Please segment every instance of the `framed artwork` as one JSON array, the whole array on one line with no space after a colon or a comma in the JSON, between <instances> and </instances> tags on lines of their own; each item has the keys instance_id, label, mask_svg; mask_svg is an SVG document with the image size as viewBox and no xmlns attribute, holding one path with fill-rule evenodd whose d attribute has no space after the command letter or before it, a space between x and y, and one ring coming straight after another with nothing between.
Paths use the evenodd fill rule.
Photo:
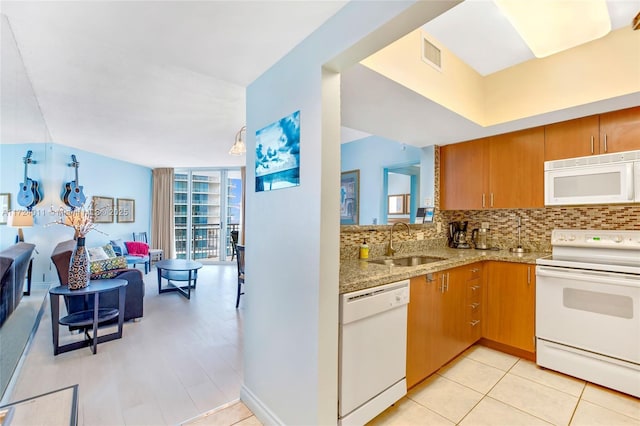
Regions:
<instances>
[{"instance_id":1,"label":"framed artwork","mask_svg":"<svg viewBox=\"0 0 640 426\"><path fill-rule=\"evenodd\" d=\"M256 192L299 186L300 182L300 110L289 115L261 129L256 132L256 146L255 181Z\"/></svg>"},{"instance_id":2,"label":"framed artwork","mask_svg":"<svg viewBox=\"0 0 640 426\"><path fill-rule=\"evenodd\" d=\"M94 196L93 195L92 200L94 212L94 223L112 223L114 219L114 198L110 197Z\"/></svg>"},{"instance_id":3,"label":"framed artwork","mask_svg":"<svg viewBox=\"0 0 640 426\"><path fill-rule=\"evenodd\" d=\"M10 201L10 193L1 193L0 196L0 224L6 224L7 222L8 216L8 212L9 212L11 208Z\"/></svg>"},{"instance_id":4,"label":"framed artwork","mask_svg":"<svg viewBox=\"0 0 640 426\"><path fill-rule=\"evenodd\" d=\"M340 189L341 193L340 214L340 219L341 225L357 225L359 222L359 170L354 170L341 173L341 184Z\"/></svg>"},{"instance_id":5,"label":"framed artwork","mask_svg":"<svg viewBox=\"0 0 640 426\"><path fill-rule=\"evenodd\" d=\"M130 223L135 222L135 200L131 199L117 198L117 223Z\"/></svg>"}]
</instances>

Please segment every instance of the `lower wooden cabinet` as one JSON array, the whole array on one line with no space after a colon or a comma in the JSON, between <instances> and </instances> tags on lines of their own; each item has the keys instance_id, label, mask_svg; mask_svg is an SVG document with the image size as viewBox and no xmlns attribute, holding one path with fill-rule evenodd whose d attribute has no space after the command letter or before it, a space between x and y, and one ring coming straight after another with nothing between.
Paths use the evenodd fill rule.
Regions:
<instances>
[{"instance_id":1,"label":"lower wooden cabinet","mask_svg":"<svg viewBox=\"0 0 640 426\"><path fill-rule=\"evenodd\" d=\"M411 279L410 290L410 302L408 306L407 351L407 386L411 387L423 380L481 338L482 300L482 264L473 264Z\"/></svg>"},{"instance_id":2,"label":"lower wooden cabinet","mask_svg":"<svg viewBox=\"0 0 640 426\"><path fill-rule=\"evenodd\" d=\"M487 280L485 287L486 294L485 319L483 334L486 339L531 353L535 352L535 265L492 261L485 264Z\"/></svg>"}]
</instances>

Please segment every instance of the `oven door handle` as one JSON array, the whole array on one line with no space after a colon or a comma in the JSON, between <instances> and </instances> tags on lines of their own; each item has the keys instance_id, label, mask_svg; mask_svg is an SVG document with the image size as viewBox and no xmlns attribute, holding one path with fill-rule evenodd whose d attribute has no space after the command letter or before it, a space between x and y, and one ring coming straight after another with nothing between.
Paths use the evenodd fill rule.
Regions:
<instances>
[{"instance_id":1,"label":"oven door handle","mask_svg":"<svg viewBox=\"0 0 640 426\"><path fill-rule=\"evenodd\" d=\"M598 283L618 285L640 288L640 279L638 276L628 275L611 272L590 271L556 267L551 267L538 265L536 269L536 277L548 277L573 280L578 280Z\"/></svg>"}]
</instances>

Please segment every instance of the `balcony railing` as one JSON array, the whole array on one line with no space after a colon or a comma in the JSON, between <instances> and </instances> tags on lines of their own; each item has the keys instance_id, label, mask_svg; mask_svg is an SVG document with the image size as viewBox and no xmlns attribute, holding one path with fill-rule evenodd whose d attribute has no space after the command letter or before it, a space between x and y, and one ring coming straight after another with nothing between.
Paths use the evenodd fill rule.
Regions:
<instances>
[{"instance_id":1,"label":"balcony railing","mask_svg":"<svg viewBox=\"0 0 640 426\"><path fill-rule=\"evenodd\" d=\"M191 231L191 254L190 259L199 260L219 260L220 234L220 224L193 224ZM176 258L183 259L187 258L187 227L176 225L175 230ZM228 224L225 244L226 248L226 255L231 257L232 251L230 232L239 228L239 224Z\"/></svg>"}]
</instances>

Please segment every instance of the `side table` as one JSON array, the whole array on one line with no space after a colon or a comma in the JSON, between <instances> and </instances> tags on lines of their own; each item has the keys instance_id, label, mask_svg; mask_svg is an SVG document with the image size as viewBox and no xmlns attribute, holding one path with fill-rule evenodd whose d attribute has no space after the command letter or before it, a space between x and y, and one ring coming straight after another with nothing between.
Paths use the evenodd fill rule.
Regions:
<instances>
[{"instance_id":1,"label":"side table","mask_svg":"<svg viewBox=\"0 0 640 426\"><path fill-rule=\"evenodd\" d=\"M92 353L97 354L97 344L121 338L123 329L126 289L128 282L122 279L105 279L103 280L91 280L88 286L82 289L71 290L66 286L59 286L49 290L51 309L54 355L85 347L92 346ZM88 309L70 314L60 319L59 306L59 296L72 297L84 297L87 308L89 297L93 296L93 309ZM60 325L83 327L85 331L85 339L83 340L59 346L59 329ZM118 290L119 309L111 308L99 308L99 293ZM98 337L98 324L118 317L118 331ZM93 337L89 336L88 329L93 329Z\"/></svg>"},{"instance_id":2,"label":"side table","mask_svg":"<svg viewBox=\"0 0 640 426\"><path fill-rule=\"evenodd\" d=\"M162 261L163 259L163 249L149 249L150 266L152 266L155 262Z\"/></svg>"}]
</instances>

